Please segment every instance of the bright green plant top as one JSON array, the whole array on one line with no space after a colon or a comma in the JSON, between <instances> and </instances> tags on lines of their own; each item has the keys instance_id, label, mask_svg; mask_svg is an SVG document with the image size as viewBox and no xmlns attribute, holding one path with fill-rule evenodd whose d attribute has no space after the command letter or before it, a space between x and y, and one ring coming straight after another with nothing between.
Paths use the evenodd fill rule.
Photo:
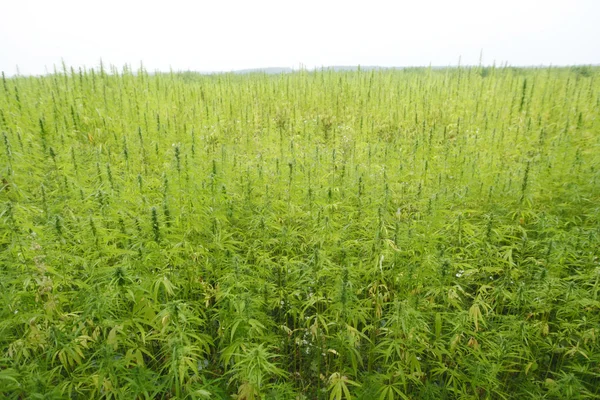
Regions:
<instances>
[{"instance_id":1,"label":"bright green plant top","mask_svg":"<svg viewBox=\"0 0 600 400\"><path fill-rule=\"evenodd\" d=\"M0 96L0 398L89 398L386 399L504 399L515 398L592 399L600 396L600 69L582 67L541 69L477 68L339 72L321 71L274 75L149 74L145 71L66 70L42 77L3 78Z\"/></svg>"}]
</instances>

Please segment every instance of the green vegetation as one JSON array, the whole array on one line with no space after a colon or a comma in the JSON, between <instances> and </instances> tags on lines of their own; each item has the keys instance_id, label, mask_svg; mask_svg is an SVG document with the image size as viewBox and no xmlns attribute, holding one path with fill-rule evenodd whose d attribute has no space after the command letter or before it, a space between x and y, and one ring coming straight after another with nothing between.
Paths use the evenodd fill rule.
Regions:
<instances>
[{"instance_id":1,"label":"green vegetation","mask_svg":"<svg viewBox=\"0 0 600 400\"><path fill-rule=\"evenodd\" d=\"M591 399L600 397L600 75L598 68L515 69L489 68L428 69L235 75L149 74L144 71L66 70L42 77L4 77L0 90L1 174L0 209L0 396L11 399L97 398L378 399L505 399L514 398Z\"/></svg>"}]
</instances>

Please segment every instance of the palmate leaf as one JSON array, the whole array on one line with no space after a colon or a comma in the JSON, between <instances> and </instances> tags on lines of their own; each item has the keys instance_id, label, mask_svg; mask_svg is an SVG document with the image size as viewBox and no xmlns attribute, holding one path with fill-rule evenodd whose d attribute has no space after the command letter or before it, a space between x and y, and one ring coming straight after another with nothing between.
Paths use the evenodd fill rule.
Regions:
<instances>
[{"instance_id":1,"label":"palmate leaf","mask_svg":"<svg viewBox=\"0 0 600 400\"><path fill-rule=\"evenodd\" d=\"M337 372L334 372L329 378L329 385L328 389L330 392L329 400L333 400L352 399L348 385L359 387L360 384Z\"/></svg>"},{"instance_id":2,"label":"palmate leaf","mask_svg":"<svg viewBox=\"0 0 600 400\"><path fill-rule=\"evenodd\" d=\"M154 281L153 286L152 292L154 296L154 301L157 302L159 301L161 295L163 295L167 298L174 295L176 287L165 274Z\"/></svg>"},{"instance_id":3,"label":"palmate leaf","mask_svg":"<svg viewBox=\"0 0 600 400\"><path fill-rule=\"evenodd\" d=\"M237 399L242 400L254 400L260 398L260 394L258 388L250 382L243 382L239 387L237 393Z\"/></svg>"},{"instance_id":4,"label":"palmate leaf","mask_svg":"<svg viewBox=\"0 0 600 400\"><path fill-rule=\"evenodd\" d=\"M229 368L233 364L237 363L244 351L246 346L242 340L232 342L226 347L221 351L220 357L223 362L224 368Z\"/></svg>"},{"instance_id":5,"label":"palmate leaf","mask_svg":"<svg viewBox=\"0 0 600 400\"><path fill-rule=\"evenodd\" d=\"M394 400L398 398L405 400L411 400L398 386L391 384L389 385L383 385L380 391L379 400Z\"/></svg>"},{"instance_id":6,"label":"palmate leaf","mask_svg":"<svg viewBox=\"0 0 600 400\"><path fill-rule=\"evenodd\" d=\"M479 303L475 303L470 307L469 312L469 317L472 321L474 324L476 333L479 329L479 322L484 320L481 311Z\"/></svg>"},{"instance_id":7,"label":"palmate leaf","mask_svg":"<svg viewBox=\"0 0 600 400\"><path fill-rule=\"evenodd\" d=\"M85 357L82 351L88 347L88 342L92 340L90 336L82 335L75 338L71 341L67 343L62 343L60 349L55 352L52 358L54 359L58 358L63 366L67 368L73 367L82 363L82 361Z\"/></svg>"},{"instance_id":8,"label":"palmate leaf","mask_svg":"<svg viewBox=\"0 0 600 400\"><path fill-rule=\"evenodd\" d=\"M395 360L401 359L404 354L406 347L404 341L400 339L391 337L384 337L377 346L376 350L383 361L386 365Z\"/></svg>"}]
</instances>

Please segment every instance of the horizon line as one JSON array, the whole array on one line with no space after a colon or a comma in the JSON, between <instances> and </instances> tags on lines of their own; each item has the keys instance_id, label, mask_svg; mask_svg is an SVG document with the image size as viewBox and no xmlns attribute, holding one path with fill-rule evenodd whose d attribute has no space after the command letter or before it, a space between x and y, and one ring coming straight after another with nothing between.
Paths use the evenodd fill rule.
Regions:
<instances>
[{"instance_id":1,"label":"horizon line","mask_svg":"<svg viewBox=\"0 0 600 400\"><path fill-rule=\"evenodd\" d=\"M5 70L0 70L0 72L5 78L22 77L39 77L82 71L82 72L101 71L108 74L123 72L138 72L141 70L150 74L189 73L195 73L205 75L236 73L243 73L264 72L268 70L282 70L281 73L299 72L306 71L314 72L317 71L337 68L356 69L400 69L447 69L470 68L494 68L498 69L509 68L521 68L525 69L542 68L562 68L585 67L600 67L600 63L553 64L534 64L512 65L507 62L502 63L482 64L432 65L415 65L393 66L369 65L365 64L327 65L308 67L301 64L297 67L272 66L266 67L253 67L234 69L220 69L210 70L188 69L174 69L170 68L169 70L160 69L148 70L144 66L142 61L137 69L133 69L130 63L119 67L113 64L104 65L101 59L98 65L91 67L84 65L76 67L62 64L60 70L55 63L53 66L53 71L49 71L46 65L46 73L34 74L21 74L17 64L15 73L9 75Z\"/></svg>"}]
</instances>

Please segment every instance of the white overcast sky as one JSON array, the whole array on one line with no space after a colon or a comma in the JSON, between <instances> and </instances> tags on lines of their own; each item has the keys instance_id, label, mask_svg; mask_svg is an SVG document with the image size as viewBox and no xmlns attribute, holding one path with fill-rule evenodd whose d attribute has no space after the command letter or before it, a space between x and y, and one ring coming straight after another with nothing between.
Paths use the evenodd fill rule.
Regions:
<instances>
[{"instance_id":1,"label":"white overcast sky","mask_svg":"<svg viewBox=\"0 0 600 400\"><path fill-rule=\"evenodd\" d=\"M224 71L261 67L315 67L331 65L415 66L424 65L444 66L462 64L477 64L482 51L484 64L549 65L600 64L600 0L413 0L409 1L355 0L233 0L195 1L173 0L0 0L0 70L12 76L19 67L20 74L42 74L64 61L68 66L97 67L101 58L105 64L121 67L127 63L136 70L141 60L147 70L170 70Z\"/></svg>"}]
</instances>

